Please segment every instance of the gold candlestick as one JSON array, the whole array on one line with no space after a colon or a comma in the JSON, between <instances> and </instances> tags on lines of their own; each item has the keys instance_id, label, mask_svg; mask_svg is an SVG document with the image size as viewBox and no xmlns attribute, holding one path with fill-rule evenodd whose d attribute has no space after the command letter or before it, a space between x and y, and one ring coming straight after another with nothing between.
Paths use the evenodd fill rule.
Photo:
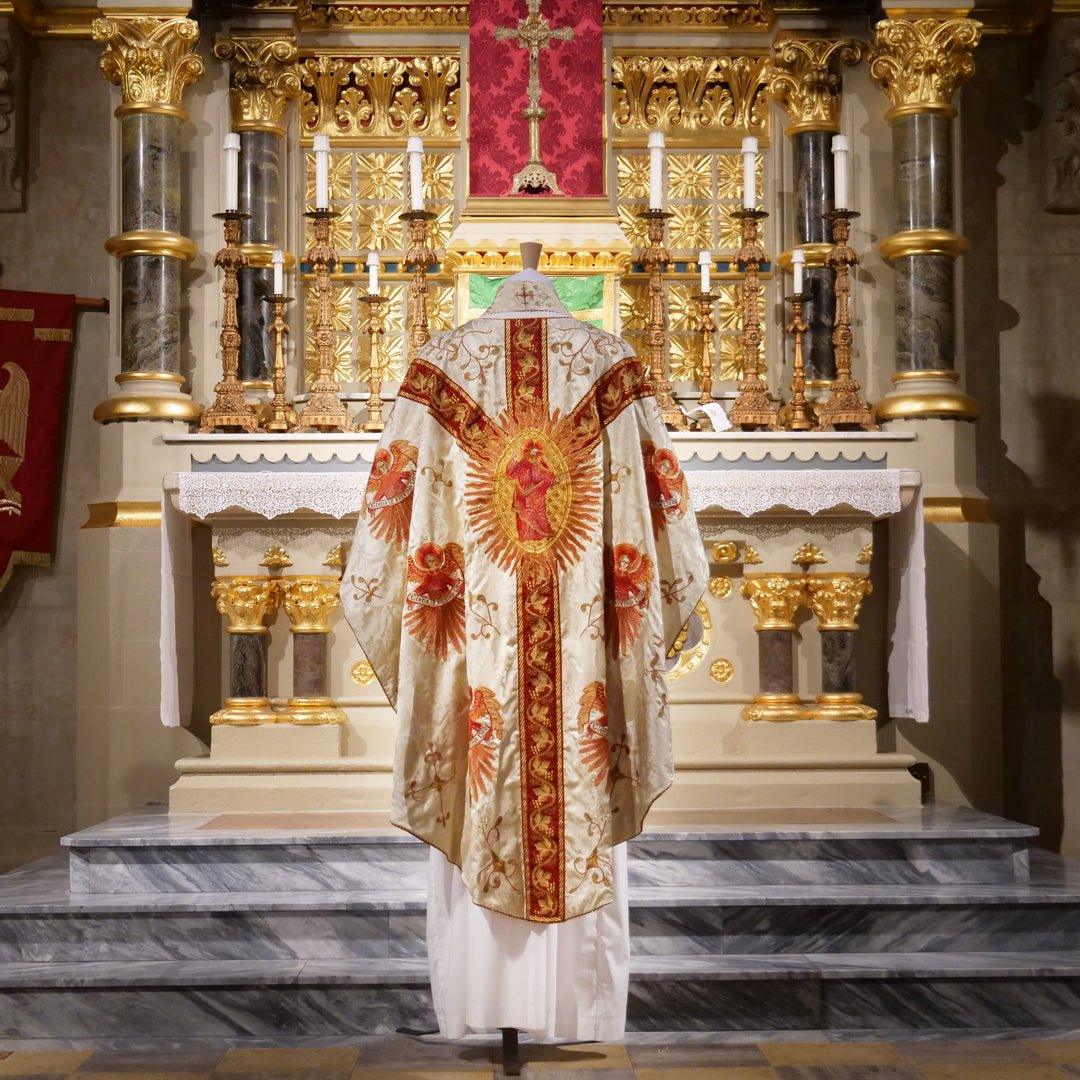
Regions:
<instances>
[{"instance_id":1,"label":"gold candlestick","mask_svg":"<svg viewBox=\"0 0 1080 1080\"><path fill-rule=\"evenodd\" d=\"M200 432L241 430L245 432L258 431L257 413L245 399L245 389L238 376L241 338L237 318L238 270L248 267L248 257L240 245L241 223L251 215L235 210L214 214L224 225L224 244L215 257L214 264L223 270L222 294L223 298L220 337L222 378L215 386L215 401L203 414L200 425Z\"/></svg>"},{"instance_id":2,"label":"gold candlestick","mask_svg":"<svg viewBox=\"0 0 1080 1080\"><path fill-rule=\"evenodd\" d=\"M700 391L699 404L704 405L713 402L713 376L716 323L713 314L713 304L719 297L711 292L694 294L693 298L698 306L698 323L702 336L702 352L698 378Z\"/></svg>"},{"instance_id":3,"label":"gold candlestick","mask_svg":"<svg viewBox=\"0 0 1080 1080\"><path fill-rule=\"evenodd\" d=\"M673 215L663 210L647 209L637 215L645 222L648 242L640 256L640 262L648 274L649 312L644 335L650 378L662 420L670 430L686 430L690 429L690 421L674 398L667 370L666 349L666 314L663 275L672 260L664 239L666 221Z\"/></svg>"},{"instance_id":4,"label":"gold candlestick","mask_svg":"<svg viewBox=\"0 0 1080 1080\"><path fill-rule=\"evenodd\" d=\"M430 339L427 272L429 266L436 261L436 254L430 242L429 233L430 223L437 217L434 213L424 210L411 210L402 214L401 219L407 222L408 232L406 251L403 261L406 268L412 270L412 280L409 285L407 295L407 363L412 361L420 350Z\"/></svg>"},{"instance_id":5,"label":"gold candlestick","mask_svg":"<svg viewBox=\"0 0 1080 1080\"><path fill-rule=\"evenodd\" d=\"M274 355L272 377L273 397L266 407L266 417L263 426L267 432L283 433L293 430L297 422L297 415L286 395L286 385L285 336L291 332L284 316L285 306L293 299L286 295L275 294L265 298L265 302L273 305L273 320L269 328L274 337Z\"/></svg>"},{"instance_id":6,"label":"gold candlestick","mask_svg":"<svg viewBox=\"0 0 1080 1080\"><path fill-rule=\"evenodd\" d=\"M806 387L803 336L809 328L803 317L805 303L811 296L807 293L796 293L785 298L792 304L792 317L786 328L787 332L793 336L794 345L792 375L792 394L790 402L780 410L780 416L783 428L792 431L809 431L815 427L815 417L813 408L806 396Z\"/></svg>"},{"instance_id":7,"label":"gold candlestick","mask_svg":"<svg viewBox=\"0 0 1080 1080\"><path fill-rule=\"evenodd\" d=\"M734 211L732 216L740 221L742 243L735 260L744 266L743 307L743 329L741 337L740 358L742 371L738 389L739 393L730 413L731 425L747 430L763 429L779 430L777 404L769 397L767 384L759 372L759 367L763 334L760 323L762 289L759 276L761 264L765 261L765 254L758 238L758 222L769 216L766 211L754 209Z\"/></svg>"},{"instance_id":8,"label":"gold candlestick","mask_svg":"<svg viewBox=\"0 0 1080 1080\"><path fill-rule=\"evenodd\" d=\"M331 222L338 216L338 212L328 209L317 209L304 215L314 222L314 240L307 252L307 260L313 264L315 275L315 309L314 329L316 376L308 389L308 400L299 413L296 431L303 432L314 430L329 432L344 432L352 429L347 410L340 398L340 388L333 375L334 357L334 335L332 317L332 289L330 275L338 260L337 253L330 243Z\"/></svg>"},{"instance_id":9,"label":"gold candlestick","mask_svg":"<svg viewBox=\"0 0 1080 1080\"><path fill-rule=\"evenodd\" d=\"M831 384L828 396L818 407L818 430L853 429L871 431L877 429L872 410L861 394L861 385L852 377L852 351L853 337L850 314L850 268L859 264L858 256L848 244L851 220L860 215L856 212L845 209L835 209L823 215L832 225L833 246L826 257L826 265L834 270L835 319L833 337L836 374Z\"/></svg>"},{"instance_id":10,"label":"gold candlestick","mask_svg":"<svg viewBox=\"0 0 1080 1080\"><path fill-rule=\"evenodd\" d=\"M360 426L360 430L367 432L379 432L383 430L384 424L382 409L381 388L384 372L381 350L381 340L385 333L385 311L386 297L376 294L368 294L359 297L360 302L367 305L367 316L368 332L370 339L367 410L367 418Z\"/></svg>"}]
</instances>

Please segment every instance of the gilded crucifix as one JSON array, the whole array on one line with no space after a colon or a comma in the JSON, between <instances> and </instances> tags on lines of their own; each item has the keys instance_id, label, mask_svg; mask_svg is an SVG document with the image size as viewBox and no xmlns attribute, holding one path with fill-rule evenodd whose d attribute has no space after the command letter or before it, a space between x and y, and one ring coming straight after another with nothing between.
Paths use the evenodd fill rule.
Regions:
<instances>
[{"instance_id":1,"label":"gilded crucifix","mask_svg":"<svg viewBox=\"0 0 1080 1080\"><path fill-rule=\"evenodd\" d=\"M539 125L548 113L541 105L541 88L539 72L539 52L553 41L570 41L574 36L574 30L568 26L553 28L545 17L540 14L541 0L526 0L527 16L519 21L516 28L497 27L494 33L497 41L513 40L529 52L529 78L527 88L527 105L521 115L529 122L530 160L515 176L508 194L548 192L561 196L556 177L543 163L540 153Z\"/></svg>"}]
</instances>

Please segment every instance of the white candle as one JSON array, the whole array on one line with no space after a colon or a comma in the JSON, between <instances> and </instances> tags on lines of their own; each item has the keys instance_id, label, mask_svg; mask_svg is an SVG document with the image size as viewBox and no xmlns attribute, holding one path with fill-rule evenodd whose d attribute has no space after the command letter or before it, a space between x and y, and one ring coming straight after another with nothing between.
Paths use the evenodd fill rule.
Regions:
<instances>
[{"instance_id":1,"label":"white candle","mask_svg":"<svg viewBox=\"0 0 1080 1080\"><path fill-rule=\"evenodd\" d=\"M279 296L284 295L284 252L280 249L275 249L272 256L273 276L273 294Z\"/></svg>"},{"instance_id":2,"label":"white candle","mask_svg":"<svg viewBox=\"0 0 1080 1080\"><path fill-rule=\"evenodd\" d=\"M239 134L232 132L225 135L223 146L223 211L236 211L238 207L238 170L240 149L241 143Z\"/></svg>"},{"instance_id":3,"label":"white candle","mask_svg":"<svg viewBox=\"0 0 1080 1080\"><path fill-rule=\"evenodd\" d=\"M322 134L314 136L314 144L316 175L316 209L329 209L329 153L330 147L329 136Z\"/></svg>"},{"instance_id":4,"label":"white candle","mask_svg":"<svg viewBox=\"0 0 1080 1080\"><path fill-rule=\"evenodd\" d=\"M794 282L794 288L793 290L795 294L802 294L804 281L805 250L797 247L792 254L792 259Z\"/></svg>"},{"instance_id":5,"label":"white candle","mask_svg":"<svg viewBox=\"0 0 1080 1080\"><path fill-rule=\"evenodd\" d=\"M379 291L379 279L380 257L378 252L374 250L370 250L368 254L366 262L368 273L368 284L367 289L368 295L377 295Z\"/></svg>"},{"instance_id":6,"label":"white candle","mask_svg":"<svg viewBox=\"0 0 1080 1080\"><path fill-rule=\"evenodd\" d=\"M409 136L407 143L407 154L409 162L410 190L411 210L416 211L423 211L425 203L422 176L422 163L424 150L422 138L415 136Z\"/></svg>"},{"instance_id":7,"label":"white candle","mask_svg":"<svg viewBox=\"0 0 1080 1080\"><path fill-rule=\"evenodd\" d=\"M700 270L700 279L701 293L706 295L710 292L711 278L712 256L711 251L706 250L702 250L699 254L698 262Z\"/></svg>"},{"instance_id":8,"label":"white candle","mask_svg":"<svg viewBox=\"0 0 1080 1080\"><path fill-rule=\"evenodd\" d=\"M832 141L832 148L834 167L834 206L839 209L848 209L849 163L849 146L848 139L842 135L834 135Z\"/></svg>"},{"instance_id":9,"label":"white candle","mask_svg":"<svg viewBox=\"0 0 1080 1080\"><path fill-rule=\"evenodd\" d=\"M758 140L752 136L747 136L742 139L741 150L743 158L743 209L755 209L757 204L756 193L756 157L758 150Z\"/></svg>"},{"instance_id":10,"label":"white candle","mask_svg":"<svg viewBox=\"0 0 1080 1080\"><path fill-rule=\"evenodd\" d=\"M663 210L663 183L665 140L664 132L654 131L649 134L648 140L650 171L649 194L649 210Z\"/></svg>"}]
</instances>

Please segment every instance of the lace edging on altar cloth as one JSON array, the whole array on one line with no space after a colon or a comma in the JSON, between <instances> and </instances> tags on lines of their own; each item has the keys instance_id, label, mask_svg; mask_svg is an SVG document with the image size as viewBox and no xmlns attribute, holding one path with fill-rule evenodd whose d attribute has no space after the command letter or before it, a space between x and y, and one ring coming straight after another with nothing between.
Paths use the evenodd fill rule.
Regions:
<instances>
[{"instance_id":1,"label":"lace edging on altar cloth","mask_svg":"<svg viewBox=\"0 0 1080 1080\"><path fill-rule=\"evenodd\" d=\"M901 507L901 469L845 470L808 469L804 470L758 470L690 471L686 473L693 507L698 514L717 509L749 517L779 507L812 515L843 506L878 518L897 514ZM179 473L177 505L182 512L200 519L229 510L253 513L268 519L304 511L335 518L344 518L358 511L367 472L283 472L261 471L236 473L209 472Z\"/></svg>"}]
</instances>

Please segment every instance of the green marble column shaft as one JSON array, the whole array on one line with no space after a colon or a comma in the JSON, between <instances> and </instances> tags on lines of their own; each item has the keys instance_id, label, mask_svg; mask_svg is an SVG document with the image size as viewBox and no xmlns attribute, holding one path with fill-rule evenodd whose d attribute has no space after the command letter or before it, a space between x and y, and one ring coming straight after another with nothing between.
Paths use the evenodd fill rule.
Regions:
<instances>
[{"instance_id":1,"label":"green marble column shaft","mask_svg":"<svg viewBox=\"0 0 1080 1080\"><path fill-rule=\"evenodd\" d=\"M240 209L251 215L242 225L242 242L269 248L282 247L281 137L269 131L242 130L241 135L240 173ZM244 382L269 385L273 358L273 343L268 331L268 306L262 299L272 293L272 268L266 265L254 265L239 272L238 314L241 332L240 377ZM259 257L252 257L252 263L266 263L265 249Z\"/></svg>"},{"instance_id":2,"label":"green marble column shaft","mask_svg":"<svg viewBox=\"0 0 1080 1080\"><path fill-rule=\"evenodd\" d=\"M798 131L792 136L795 178L795 241L797 245L830 243L832 238L823 215L833 209L834 185L831 147L832 131L819 130ZM835 375L835 362L832 339L835 313L835 299L833 291L833 271L823 266L807 266L804 272L805 280L804 291L811 296L804 313L809 326L805 359L807 380L812 383L831 380Z\"/></svg>"},{"instance_id":3,"label":"green marble column shaft","mask_svg":"<svg viewBox=\"0 0 1080 1080\"><path fill-rule=\"evenodd\" d=\"M898 371L951 371L955 364L955 260L949 255L930 252L919 252L894 258L896 301L896 366ZM951 159L952 117L945 112L925 112L898 116L893 123L894 207L898 234L914 230L953 230L953 193Z\"/></svg>"}]
</instances>

